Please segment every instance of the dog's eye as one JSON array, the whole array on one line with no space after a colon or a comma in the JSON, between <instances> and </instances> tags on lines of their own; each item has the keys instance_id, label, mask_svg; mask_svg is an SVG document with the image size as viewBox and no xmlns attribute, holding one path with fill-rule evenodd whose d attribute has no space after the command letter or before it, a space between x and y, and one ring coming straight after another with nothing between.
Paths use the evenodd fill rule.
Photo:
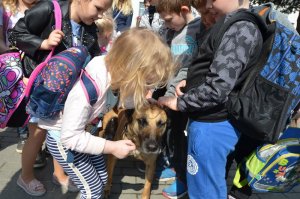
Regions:
<instances>
[{"instance_id":1,"label":"dog's eye","mask_svg":"<svg viewBox=\"0 0 300 199\"><path fill-rule=\"evenodd\" d=\"M166 124L166 122L164 122L161 120L160 119L157 123L157 127L159 127L160 128L165 126Z\"/></svg>"},{"instance_id":2,"label":"dog's eye","mask_svg":"<svg viewBox=\"0 0 300 199\"><path fill-rule=\"evenodd\" d=\"M145 118L141 118L137 120L140 127L146 127L148 124L147 120Z\"/></svg>"}]
</instances>

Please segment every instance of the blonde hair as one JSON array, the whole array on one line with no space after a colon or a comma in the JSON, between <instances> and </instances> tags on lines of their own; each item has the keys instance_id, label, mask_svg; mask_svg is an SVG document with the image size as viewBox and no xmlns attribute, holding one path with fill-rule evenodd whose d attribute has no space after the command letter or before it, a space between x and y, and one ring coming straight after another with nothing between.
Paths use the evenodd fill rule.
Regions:
<instances>
[{"instance_id":1,"label":"blonde hair","mask_svg":"<svg viewBox=\"0 0 300 199\"><path fill-rule=\"evenodd\" d=\"M113 0L112 7L113 9L117 8L120 11L125 15L129 15L133 12L133 8L132 5L131 0Z\"/></svg>"},{"instance_id":2,"label":"blonde hair","mask_svg":"<svg viewBox=\"0 0 300 199\"><path fill-rule=\"evenodd\" d=\"M11 15L15 15L18 11L18 8L17 3L18 5L18 0L2 0L2 5L4 9L4 10L8 10L13 14Z\"/></svg>"},{"instance_id":3,"label":"blonde hair","mask_svg":"<svg viewBox=\"0 0 300 199\"><path fill-rule=\"evenodd\" d=\"M191 8L191 1L193 0L159 0L157 5L156 8L156 9L158 13L165 12L170 13L174 12L178 14L182 13L181 12L181 7L183 6L187 6L190 10Z\"/></svg>"},{"instance_id":4,"label":"blonde hair","mask_svg":"<svg viewBox=\"0 0 300 199\"><path fill-rule=\"evenodd\" d=\"M159 87L165 86L170 78L172 78L176 67L171 54L169 47L162 41L158 35L150 30L143 28L132 28L122 33L114 42L105 59L105 62L111 75L111 86L113 90L119 90L120 94L120 103L123 107L127 98L133 98L135 109L140 110L142 106L148 103L145 96L148 90Z\"/></svg>"},{"instance_id":5,"label":"blonde hair","mask_svg":"<svg viewBox=\"0 0 300 199\"><path fill-rule=\"evenodd\" d=\"M113 32L114 28L114 22L112 17L108 16L107 17L106 15L101 18L96 20L95 23L98 29L100 34L106 33L109 32Z\"/></svg>"}]
</instances>

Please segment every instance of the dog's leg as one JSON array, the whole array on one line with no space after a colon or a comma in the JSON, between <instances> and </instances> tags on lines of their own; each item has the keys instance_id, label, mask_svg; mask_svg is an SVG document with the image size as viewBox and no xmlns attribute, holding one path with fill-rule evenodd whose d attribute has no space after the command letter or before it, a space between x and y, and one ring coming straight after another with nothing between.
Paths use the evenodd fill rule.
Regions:
<instances>
[{"instance_id":1,"label":"dog's leg","mask_svg":"<svg viewBox=\"0 0 300 199\"><path fill-rule=\"evenodd\" d=\"M142 199L150 199L151 187L154 176L156 165L156 158L154 159L150 158L146 163L145 161L146 166L145 175L145 183L144 188L142 194Z\"/></svg>"},{"instance_id":2,"label":"dog's leg","mask_svg":"<svg viewBox=\"0 0 300 199\"><path fill-rule=\"evenodd\" d=\"M106 186L104 190L104 197L107 198L109 197L112 184L113 174L116 162L117 162L117 158L114 156L110 154L111 155L108 155L107 167L108 177L108 181Z\"/></svg>"}]
</instances>

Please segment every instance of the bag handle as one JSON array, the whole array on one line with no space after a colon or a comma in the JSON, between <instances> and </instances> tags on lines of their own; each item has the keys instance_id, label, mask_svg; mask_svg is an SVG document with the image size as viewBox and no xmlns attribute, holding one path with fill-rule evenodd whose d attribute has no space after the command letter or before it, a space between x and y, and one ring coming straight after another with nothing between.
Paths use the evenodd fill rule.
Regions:
<instances>
[{"instance_id":1,"label":"bag handle","mask_svg":"<svg viewBox=\"0 0 300 199\"><path fill-rule=\"evenodd\" d=\"M247 185L248 183L247 179L246 178L241 181L240 182L241 178L241 170L240 172L241 168L241 164L239 164L236 170L235 176L233 180L233 184L238 188L241 188Z\"/></svg>"},{"instance_id":2,"label":"bag handle","mask_svg":"<svg viewBox=\"0 0 300 199\"><path fill-rule=\"evenodd\" d=\"M25 93L25 97L29 97L31 89L32 86L36 78L41 71L46 65L46 64L50 59L52 56L54 52L55 47L53 47L45 60L36 67L30 76L25 90L24 93ZM55 27L55 29L61 30L62 22L62 15L60 6L57 1L58 0L52 0L52 2L54 6Z\"/></svg>"}]
</instances>

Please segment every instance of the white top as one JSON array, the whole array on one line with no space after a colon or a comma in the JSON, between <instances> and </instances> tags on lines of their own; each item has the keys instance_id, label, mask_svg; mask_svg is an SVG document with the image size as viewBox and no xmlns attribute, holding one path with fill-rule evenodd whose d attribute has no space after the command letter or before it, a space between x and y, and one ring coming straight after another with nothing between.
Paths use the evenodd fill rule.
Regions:
<instances>
[{"instance_id":1,"label":"white top","mask_svg":"<svg viewBox=\"0 0 300 199\"><path fill-rule=\"evenodd\" d=\"M95 136L91 135L89 132L85 131L86 124L87 124L97 117L101 113L106 113L109 109L106 102L106 96L108 89L110 85L110 75L107 70L104 61L104 56L99 56L94 58L90 61L86 67L86 70L89 74L95 81L100 90L98 100L92 107L89 103L85 95L82 87L79 81L75 83L74 87L73 87L68 95L64 108L63 112L60 116L56 121L50 120L40 120L38 124L40 127L48 130L52 130L61 131L60 136L60 140L65 147L72 150L83 153L95 154L102 154L106 140L102 138Z\"/></svg>"}]
</instances>

